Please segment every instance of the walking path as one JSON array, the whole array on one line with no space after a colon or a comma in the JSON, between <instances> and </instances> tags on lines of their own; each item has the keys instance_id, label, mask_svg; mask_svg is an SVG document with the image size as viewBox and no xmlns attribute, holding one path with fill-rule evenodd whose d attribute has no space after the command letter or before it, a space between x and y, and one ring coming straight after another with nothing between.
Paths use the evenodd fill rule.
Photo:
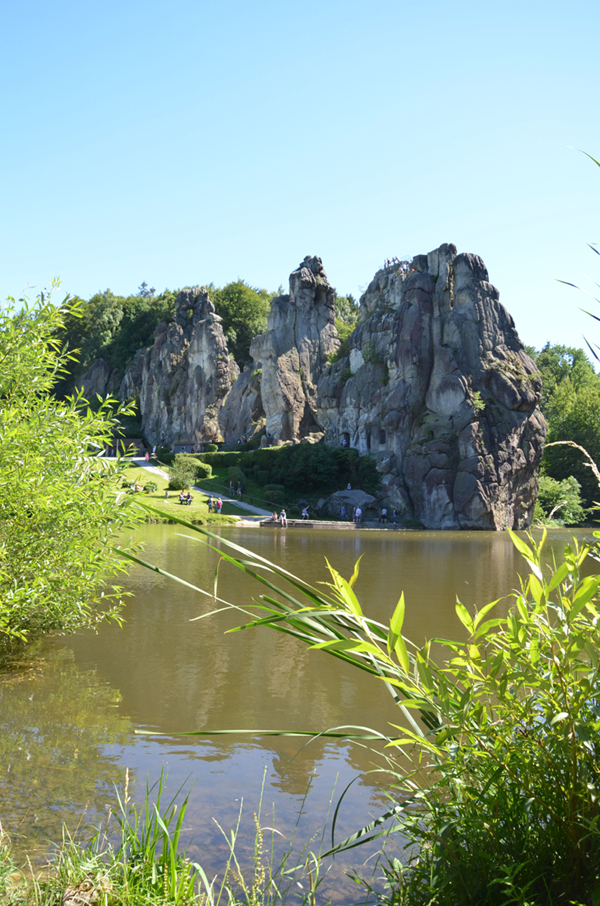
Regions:
<instances>
[{"instance_id":1,"label":"walking path","mask_svg":"<svg viewBox=\"0 0 600 906\"><path fill-rule=\"evenodd\" d=\"M255 506L235 498L228 497L222 494L216 494L197 485L193 485L193 489L208 496L212 494L213 498L220 497L224 503L230 503L242 510L248 512L249 516L245 517L245 521L253 522L262 520L272 515L272 511L266 510ZM131 459L134 464L143 468L168 480L169 476L167 472L146 462L143 458L135 459ZM250 513L255 518L251 518Z\"/></svg>"}]
</instances>

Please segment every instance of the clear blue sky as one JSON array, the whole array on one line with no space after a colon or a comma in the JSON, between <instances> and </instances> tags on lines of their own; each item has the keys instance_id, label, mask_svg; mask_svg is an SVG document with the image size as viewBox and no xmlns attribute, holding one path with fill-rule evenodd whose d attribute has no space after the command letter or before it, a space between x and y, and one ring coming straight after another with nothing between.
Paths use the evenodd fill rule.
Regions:
<instances>
[{"instance_id":1,"label":"clear blue sky","mask_svg":"<svg viewBox=\"0 0 600 906\"><path fill-rule=\"evenodd\" d=\"M600 4L595 0L474 2L361 0L207 2L203 0L70 2L19 2L0 6L1 144L0 295L19 295L28 284L32 294L60 275L64 289L85 297L108 287L121 294L133 293L143 280L160 289L244 278L254 285L276 289L306 254L319 254L337 291L359 294L386 257L424 253L446 241L482 256L525 342L540 345L547 339L581 346L583 333L600 340L600 329L578 310L587 298L555 282L556 276L586 284L586 275L600 279L600 260L585 245L600 239L600 169L572 148L584 149L600 159L599 68Z\"/></svg>"}]
</instances>

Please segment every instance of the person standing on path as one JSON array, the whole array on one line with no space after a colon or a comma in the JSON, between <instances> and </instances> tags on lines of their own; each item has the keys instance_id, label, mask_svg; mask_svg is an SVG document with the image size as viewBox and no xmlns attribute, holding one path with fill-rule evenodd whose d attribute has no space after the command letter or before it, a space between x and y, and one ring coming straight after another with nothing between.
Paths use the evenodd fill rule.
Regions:
<instances>
[{"instance_id":1,"label":"person standing on path","mask_svg":"<svg viewBox=\"0 0 600 906\"><path fill-rule=\"evenodd\" d=\"M342 504L340 508L340 519L341 521L345 521L346 515L346 509L344 504Z\"/></svg>"},{"instance_id":2,"label":"person standing on path","mask_svg":"<svg viewBox=\"0 0 600 906\"><path fill-rule=\"evenodd\" d=\"M229 489L230 497L233 497L234 495L234 484L233 480L230 480L229 485Z\"/></svg>"},{"instance_id":3,"label":"person standing on path","mask_svg":"<svg viewBox=\"0 0 600 906\"><path fill-rule=\"evenodd\" d=\"M360 523L362 519L362 510L360 506L357 506L356 511L356 523Z\"/></svg>"},{"instance_id":4,"label":"person standing on path","mask_svg":"<svg viewBox=\"0 0 600 906\"><path fill-rule=\"evenodd\" d=\"M216 502L217 514L221 515L221 512L223 504L222 499L219 497Z\"/></svg>"},{"instance_id":5,"label":"person standing on path","mask_svg":"<svg viewBox=\"0 0 600 906\"><path fill-rule=\"evenodd\" d=\"M150 457L150 455L148 451L146 449L145 456L145 462L148 463L149 463Z\"/></svg>"},{"instance_id":6,"label":"person standing on path","mask_svg":"<svg viewBox=\"0 0 600 906\"><path fill-rule=\"evenodd\" d=\"M213 513L213 497L211 493L208 498L208 509L209 513Z\"/></svg>"},{"instance_id":7,"label":"person standing on path","mask_svg":"<svg viewBox=\"0 0 600 906\"><path fill-rule=\"evenodd\" d=\"M237 496L240 500L242 496L242 488L241 481L238 480L237 487Z\"/></svg>"}]
</instances>

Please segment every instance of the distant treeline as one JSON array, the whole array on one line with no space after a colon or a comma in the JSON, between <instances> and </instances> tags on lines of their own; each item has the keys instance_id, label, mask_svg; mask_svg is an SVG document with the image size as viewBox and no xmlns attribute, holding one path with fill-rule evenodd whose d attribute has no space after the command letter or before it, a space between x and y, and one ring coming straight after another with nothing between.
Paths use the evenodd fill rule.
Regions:
<instances>
[{"instance_id":1,"label":"distant treeline","mask_svg":"<svg viewBox=\"0 0 600 906\"><path fill-rule=\"evenodd\" d=\"M62 393L71 388L77 379L89 368L95 359L102 357L122 375L138 349L152 345L155 328L159 323L172 320L175 309L175 301L179 290L165 290L161 293L143 283L135 295L117 296L108 289L82 301L80 318L69 316L60 339L71 350L80 350L70 372L61 383ZM281 287L275 292L252 287L241 279L221 287L210 284L206 286L217 313L221 317L229 351L241 369L250 359L250 344L253 338L266 330L268 315L272 299L284 291ZM358 320L359 307L350 295L338 297L336 307L338 329L342 337L351 332Z\"/></svg>"}]
</instances>

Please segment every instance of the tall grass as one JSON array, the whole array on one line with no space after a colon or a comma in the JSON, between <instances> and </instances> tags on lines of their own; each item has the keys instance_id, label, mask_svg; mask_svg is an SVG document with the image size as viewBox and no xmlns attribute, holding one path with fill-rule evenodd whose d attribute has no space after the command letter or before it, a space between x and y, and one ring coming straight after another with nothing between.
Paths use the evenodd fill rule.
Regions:
<instances>
[{"instance_id":1,"label":"tall grass","mask_svg":"<svg viewBox=\"0 0 600 906\"><path fill-rule=\"evenodd\" d=\"M216 550L221 560L255 578L264 591L246 605L229 605L249 616L238 628L265 627L290 635L383 681L399 708L399 720L387 739L390 762L388 785L396 826L408 841L404 859L387 866L390 904L496 905L600 904L600 839L598 799L600 772L599 575L584 575L587 558L594 553L588 545L566 546L563 563L543 564L545 533L539 543L510 534L529 567L506 617L493 616L496 601L471 614L459 601L455 609L466 631L463 640L433 639L419 647L402 636L405 605L403 593L387 626L365 615L354 590L359 564L348 581L330 566L331 581L321 590L263 558L201 528L186 525L196 538ZM370 833L360 832L344 843L346 847L381 831L373 824Z\"/></svg>"},{"instance_id":2,"label":"tall grass","mask_svg":"<svg viewBox=\"0 0 600 906\"><path fill-rule=\"evenodd\" d=\"M323 836L314 854L309 848L314 840L309 841L299 854L294 855L295 835L304 810L307 792L299 810L295 829L282 856L275 858L275 814L263 819L263 798L262 791L254 819L254 847L248 864L239 853L243 800L235 827L227 832L216 822L226 844L227 858L221 874L210 877L205 867L189 859L181 845L186 832L186 814L189 802L189 792L180 804L181 788L165 802L166 776L163 771L154 786L147 784L143 801L140 807L130 798L128 774L123 793L117 792L117 808L109 814L106 825L96 830L89 844L81 845L66 831L49 864L37 875L29 864L26 871L19 870L12 857L8 838L0 832L0 903L4 906L157 906L269 906L294 899L299 904L316 904L316 891L323 880L319 852L323 847Z\"/></svg>"}]
</instances>

